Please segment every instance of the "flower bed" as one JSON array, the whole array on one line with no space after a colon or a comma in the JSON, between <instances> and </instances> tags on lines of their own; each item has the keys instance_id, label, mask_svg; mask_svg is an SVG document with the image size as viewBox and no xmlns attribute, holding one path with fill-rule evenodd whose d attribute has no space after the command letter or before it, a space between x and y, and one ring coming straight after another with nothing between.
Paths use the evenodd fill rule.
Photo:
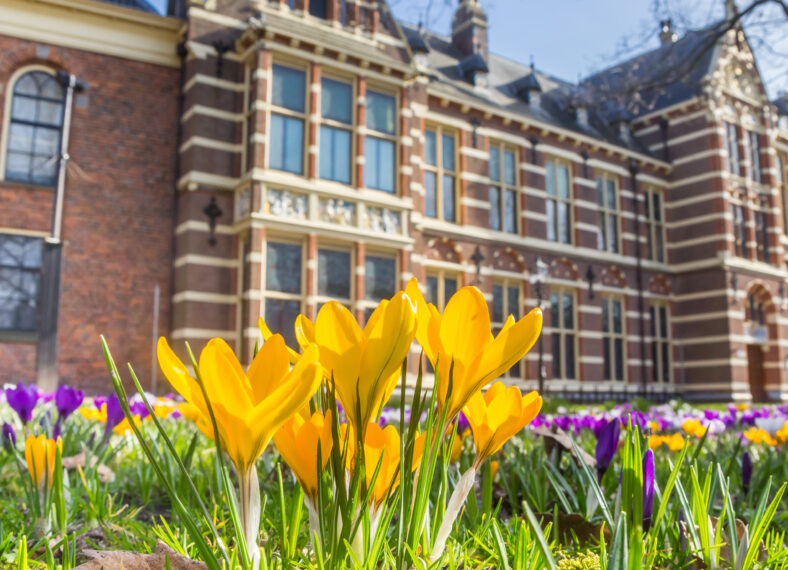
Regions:
<instances>
[{"instance_id":1,"label":"flower bed","mask_svg":"<svg viewBox=\"0 0 788 570\"><path fill-rule=\"evenodd\" d=\"M698 409L679 402L637 411L630 406L539 414L542 398L496 380L531 348L542 326L538 310L516 322L512 319L492 338L486 301L474 287L462 288L441 313L425 302L414 280L405 291L381 303L362 330L342 304L326 303L314 323L302 316L295 322L299 351L289 347L261 321L264 342L246 371L223 340L212 339L197 358L179 359L163 339L158 343L159 362L175 393L162 399L142 392L132 369L125 375L138 389L127 394L108 347L104 346L115 393L85 400L81 392L62 385L54 394L42 394L29 385L6 387L0 406L4 453L0 454L0 560L18 567L98 567L389 568L776 568L788 563L784 547L786 462L781 448L788 438L788 408L777 406ZM435 391L424 391L420 374L408 408L385 407L393 393L405 402L405 360L415 339L434 368Z\"/></svg>"}]
</instances>

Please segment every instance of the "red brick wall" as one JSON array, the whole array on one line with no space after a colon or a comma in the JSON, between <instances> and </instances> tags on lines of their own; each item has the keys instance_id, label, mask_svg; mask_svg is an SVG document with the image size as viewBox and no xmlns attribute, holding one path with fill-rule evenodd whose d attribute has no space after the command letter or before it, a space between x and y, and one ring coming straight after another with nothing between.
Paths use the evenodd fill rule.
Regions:
<instances>
[{"instance_id":1,"label":"red brick wall","mask_svg":"<svg viewBox=\"0 0 788 570\"><path fill-rule=\"evenodd\" d=\"M99 344L99 334L105 334L118 363L132 362L144 385L150 379L154 286L161 286L160 333L168 329L170 284L172 220L179 70L53 46L0 36L0 83L5 94L10 76L18 69L33 62L67 70L90 83L87 105L74 107L70 146L71 162L65 194L63 237L65 243L59 333L59 372L62 381L103 392L110 388ZM22 187L0 181L0 227L43 230L49 229L52 190ZM0 382L34 379L34 346L29 344L0 344ZM0 106L0 122L8 110Z\"/></svg>"}]
</instances>

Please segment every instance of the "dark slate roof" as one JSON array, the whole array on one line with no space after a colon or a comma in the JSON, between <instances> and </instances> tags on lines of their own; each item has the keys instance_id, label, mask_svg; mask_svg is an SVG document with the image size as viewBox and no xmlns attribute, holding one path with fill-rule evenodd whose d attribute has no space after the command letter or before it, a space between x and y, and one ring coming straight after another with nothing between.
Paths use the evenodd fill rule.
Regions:
<instances>
[{"instance_id":1,"label":"dark slate roof","mask_svg":"<svg viewBox=\"0 0 788 570\"><path fill-rule=\"evenodd\" d=\"M99 1L124 7L157 14L160 12L155 7L146 0L99 0Z\"/></svg>"},{"instance_id":2,"label":"dark slate roof","mask_svg":"<svg viewBox=\"0 0 788 570\"><path fill-rule=\"evenodd\" d=\"M672 105L699 95L703 86L703 81L713 69L716 63L720 46L718 28L715 26L704 30L689 31L675 43L667 43L655 49L618 64L585 79L581 85L594 93L597 99L615 98L635 116Z\"/></svg>"},{"instance_id":3,"label":"dark slate roof","mask_svg":"<svg viewBox=\"0 0 788 570\"><path fill-rule=\"evenodd\" d=\"M779 97L773 101L773 103L777 109L778 114L782 116L788 116L788 94L784 94Z\"/></svg>"},{"instance_id":4,"label":"dark slate roof","mask_svg":"<svg viewBox=\"0 0 788 570\"><path fill-rule=\"evenodd\" d=\"M521 63L490 53L486 62L488 70L485 87L475 85L466 78L461 63L467 58L452 45L450 38L436 34L420 31L416 26L401 23L402 30L411 46L421 32L429 50L426 56L426 64L431 81L431 89L438 95L476 99L479 103L497 107L504 111L517 114L536 120L648 154L648 150L631 137L622 138L618 127L607 120L605 113L609 111L605 105L594 104L588 89L560 79ZM541 89L538 106L526 103L524 86ZM588 123L581 125L576 119L578 106L584 106L588 112Z\"/></svg>"}]
</instances>

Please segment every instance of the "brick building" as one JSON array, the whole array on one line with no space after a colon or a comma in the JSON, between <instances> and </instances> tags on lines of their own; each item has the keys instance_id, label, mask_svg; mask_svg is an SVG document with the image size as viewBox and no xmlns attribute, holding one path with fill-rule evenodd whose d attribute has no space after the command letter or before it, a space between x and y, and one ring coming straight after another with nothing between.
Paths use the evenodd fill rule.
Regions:
<instances>
[{"instance_id":1,"label":"brick building","mask_svg":"<svg viewBox=\"0 0 788 570\"><path fill-rule=\"evenodd\" d=\"M210 337L223 336L246 361L259 337L258 316L291 338L292 320L300 311L313 318L324 301L341 300L363 321L371 308L416 275L439 308L460 285L477 284L488 297L495 327L541 303L545 310L544 355L545 391L677 395L693 398L782 399L788 395L786 166L788 162L788 100L768 101L744 32L729 21L679 37L664 22L660 47L575 84L487 52L488 22L479 0L458 0L450 38L395 21L384 0L192 0L159 17L141 0L107 3L91 0L8 0L0 6L0 122L0 269L13 287L0 288L0 381L34 380L38 336L41 240L50 234L64 91L54 74L61 69L90 84L74 98L64 192L58 369L61 380L99 388L107 385L96 336L106 333L119 361L131 361L150 383L153 329L198 348ZM540 373L536 348L509 376L535 388Z\"/></svg>"}]
</instances>

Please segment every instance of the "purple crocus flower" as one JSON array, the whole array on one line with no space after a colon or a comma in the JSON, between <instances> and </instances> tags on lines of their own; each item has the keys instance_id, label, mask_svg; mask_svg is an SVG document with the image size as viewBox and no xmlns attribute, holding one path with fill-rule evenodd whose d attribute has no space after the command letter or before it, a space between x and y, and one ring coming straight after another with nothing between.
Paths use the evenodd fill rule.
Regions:
<instances>
[{"instance_id":1,"label":"purple crocus flower","mask_svg":"<svg viewBox=\"0 0 788 570\"><path fill-rule=\"evenodd\" d=\"M753 465L749 454L746 450L742 457L742 466L741 470L742 478L742 486L745 493L748 493L753 471Z\"/></svg>"},{"instance_id":2,"label":"purple crocus flower","mask_svg":"<svg viewBox=\"0 0 788 570\"><path fill-rule=\"evenodd\" d=\"M21 383L14 388L6 389L6 398L8 403L18 415L24 426L32 420L33 411L38 401L39 393L35 386Z\"/></svg>"},{"instance_id":3,"label":"purple crocus flower","mask_svg":"<svg viewBox=\"0 0 788 570\"><path fill-rule=\"evenodd\" d=\"M2 443L3 447L9 450L13 449L16 445L16 434L14 429L9 423L4 423L2 427Z\"/></svg>"},{"instance_id":4,"label":"purple crocus flower","mask_svg":"<svg viewBox=\"0 0 788 570\"><path fill-rule=\"evenodd\" d=\"M130 402L129 406L130 412L132 416L139 416L140 420L145 418L150 414L144 402L140 401L133 401L135 402Z\"/></svg>"},{"instance_id":5,"label":"purple crocus flower","mask_svg":"<svg viewBox=\"0 0 788 570\"><path fill-rule=\"evenodd\" d=\"M595 453L597 464L597 475L600 482L604 474L607 470L617 450L620 434L621 426L618 418L613 418L605 426L600 433L597 442Z\"/></svg>"},{"instance_id":6,"label":"purple crocus flower","mask_svg":"<svg viewBox=\"0 0 788 570\"><path fill-rule=\"evenodd\" d=\"M655 488L655 468L654 457L652 449L648 449L643 458L642 468L643 474L643 506L642 510L643 516L643 528L644 532L648 532L650 528L653 511L653 507Z\"/></svg>"},{"instance_id":7,"label":"purple crocus flower","mask_svg":"<svg viewBox=\"0 0 788 570\"><path fill-rule=\"evenodd\" d=\"M461 412L460 412L457 419L457 434L461 434L470 429L470 424L467 419L465 415Z\"/></svg>"},{"instance_id":8,"label":"purple crocus flower","mask_svg":"<svg viewBox=\"0 0 788 570\"><path fill-rule=\"evenodd\" d=\"M82 390L79 390L66 385L59 385L56 391L54 398L56 407L58 411L58 420L64 420L80 407L84 399L84 394Z\"/></svg>"},{"instance_id":9,"label":"purple crocus flower","mask_svg":"<svg viewBox=\"0 0 788 570\"><path fill-rule=\"evenodd\" d=\"M117 395L113 393L106 399L106 430L108 431L112 429L116 426L123 420L125 416Z\"/></svg>"}]
</instances>

